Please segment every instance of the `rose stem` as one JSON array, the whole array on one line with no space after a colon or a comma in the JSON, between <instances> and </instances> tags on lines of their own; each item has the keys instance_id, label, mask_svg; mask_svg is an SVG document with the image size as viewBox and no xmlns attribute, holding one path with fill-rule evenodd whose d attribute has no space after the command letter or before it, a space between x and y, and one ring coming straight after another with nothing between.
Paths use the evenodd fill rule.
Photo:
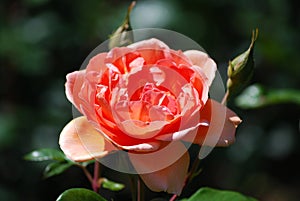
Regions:
<instances>
[{"instance_id":1,"label":"rose stem","mask_svg":"<svg viewBox=\"0 0 300 201\"><path fill-rule=\"evenodd\" d=\"M229 95L229 91L227 89L226 92L223 98L221 103L222 105L226 105L227 100Z\"/></svg>"},{"instance_id":2,"label":"rose stem","mask_svg":"<svg viewBox=\"0 0 300 201\"><path fill-rule=\"evenodd\" d=\"M99 186L98 184L99 174L100 166L98 161L96 160L95 159L94 168L94 175L92 185L93 191L98 193Z\"/></svg>"},{"instance_id":3,"label":"rose stem","mask_svg":"<svg viewBox=\"0 0 300 201\"><path fill-rule=\"evenodd\" d=\"M169 201L175 201L176 197L177 199L177 194L173 194L173 195L170 199Z\"/></svg>"},{"instance_id":4,"label":"rose stem","mask_svg":"<svg viewBox=\"0 0 300 201\"><path fill-rule=\"evenodd\" d=\"M135 175L129 175L130 185L131 192L132 196L132 201L137 201L137 191L136 193L137 189L137 185L136 181L135 177L136 179Z\"/></svg>"},{"instance_id":5,"label":"rose stem","mask_svg":"<svg viewBox=\"0 0 300 201\"><path fill-rule=\"evenodd\" d=\"M144 201L144 186L142 181L138 175L137 186L137 201Z\"/></svg>"},{"instance_id":6,"label":"rose stem","mask_svg":"<svg viewBox=\"0 0 300 201\"><path fill-rule=\"evenodd\" d=\"M91 175L88 170L87 170L85 166L79 165L77 166L80 167L83 171L87 178L91 184L92 186L93 184L93 179Z\"/></svg>"}]
</instances>

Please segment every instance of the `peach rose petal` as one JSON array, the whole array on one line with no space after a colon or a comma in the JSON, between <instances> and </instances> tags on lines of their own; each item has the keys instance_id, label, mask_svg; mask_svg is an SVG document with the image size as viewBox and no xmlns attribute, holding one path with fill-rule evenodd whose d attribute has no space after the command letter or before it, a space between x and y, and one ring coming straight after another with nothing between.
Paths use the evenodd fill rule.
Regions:
<instances>
[{"instance_id":1,"label":"peach rose petal","mask_svg":"<svg viewBox=\"0 0 300 201\"><path fill-rule=\"evenodd\" d=\"M217 69L217 66L215 62L205 53L201 51L195 50L189 50L184 52L184 54L192 61L193 65L195 65L201 68L204 72L208 79L209 86L210 86L215 76L215 73Z\"/></svg>"},{"instance_id":2,"label":"peach rose petal","mask_svg":"<svg viewBox=\"0 0 300 201\"><path fill-rule=\"evenodd\" d=\"M146 126L144 122L132 120L127 120L125 121L124 121L119 124L119 128L125 133L129 136L139 139L148 139L153 137L159 133L163 128L165 126L169 123L164 121L159 121L149 122Z\"/></svg>"},{"instance_id":3,"label":"peach rose petal","mask_svg":"<svg viewBox=\"0 0 300 201\"><path fill-rule=\"evenodd\" d=\"M97 128L98 131L104 135L105 135L106 139L107 139L113 143L116 147L113 147L116 149L121 148L119 149L124 149L129 151L142 152L146 152L153 151L157 150L160 146L160 141L156 140L157 141L152 140L152 141L147 140L143 140L135 138L133 138L127 135L121 131L117 129L115 130L109 130L104 127L100 127L102 128Z\"/></svg>"},{"instance_id":4,"label":"peach rose petal","mask_svg":"<svg viewBox=\"0 0 300 201\"><path fill-rule=\"evenodd\" d=\"M92 58L90 60L86 68L87 72L89 72L93 71L103 73L107 68L106 63L105 65L105 60L107 56L107 53L101 53L99 54L98 54Z\"/></svg>"},{"instance_id":5,"label":"peach rose petal","mask_svg":"<svg viewBox=\"0 0 300 201\"><path fill-rule=\"evenodd\" d=\"M174 194L180 195L181 192L184 185L185 178L188 171L189 163L190 160L188 151L185 147L181 142L177 141L178 142L172 142L168 145L162 149L155 152L150 153L142 155L140 154L129 153L129 157L134 167L146 185L153 191L158 192L163 191Z\"/></svg>"},{"instance_id":6,"label":"peach rose petal","mask_svg":"<svg viewBox=\"0 0 300 201\"><path fill-rule=\"evenodd\" d=\"M150 38L152 39L140 41L127 46L129 48L138 49L136 50L143 49L169 49L169 47L163 42L157 39L153 38Z\"/></svg>"},{"instance_id":7,"label":"peach rose petal","mask_svg":"<svg viewBox=\"0 0 300 201\"><path fill-rule=\"evenodd\" d=\"M204 107L201 112L200 117L201 119L206 120L209 124L209 126L199 126L195 139L191 138L187 135L181 140L192 142L197 144L211 146L211 147L218 146L228 146L233 143L234 143L235 139L235 132L238 125L241 121L240 119L234 112L218 102L211 99L209 99Z\"/></svg>"},{"instance_id":8,"label":"peach rose petal","mask_svg":"<svg viewBox=\"0 0 300 201\"><path fill-rule=\"evenodd\" d=\"M65 84L65 87L66 95L69 101L80 111L81 111L80 106L81 99L78 96L79 93L84 82L84 78L86 71L84 70L80 70L82 71L75 71L71 73L67 74L66 78L67 80Z\"/></svg>"},{"instance_id":9,"label":"peach rose petal","mask_svg":"<svg viewBox=\"0 0 300 201\"><path fill-rule=\"evenodd\" d=\"M148 152L154 151L158 149L161 143L158 141L154 142L151 142L143 143L135 145L127 146L121 146L119 145L121 148L129 151L142 152L140 153L145 152L145 153Z\"/></svg>"},{"instance_id":10,"label":"peach rose petal","mask_svg":"<svg viewBox=\"0 0 300 201\"><path fill-rule=\"evenodd\" d=\"M87 161L95 158L99 158L103 157L115 149L113 145L109 142L98 132L94 129L84 116L80 116L82 117L75 118L64 127L60 135L59 144L61 148L68 158L74 161L79 162Z\"/></svg>"}]
</instances>

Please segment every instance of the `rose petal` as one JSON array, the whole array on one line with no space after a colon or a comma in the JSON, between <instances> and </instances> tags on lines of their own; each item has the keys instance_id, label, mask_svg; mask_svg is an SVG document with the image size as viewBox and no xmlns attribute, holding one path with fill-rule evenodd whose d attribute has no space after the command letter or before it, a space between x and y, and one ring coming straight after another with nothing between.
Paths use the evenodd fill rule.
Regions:
<instances>
[{"instance_id":1,"label":"rose petal","mask_svg":"<svg viewBox=\"0 0 300 201\"><path fill-rule=\"evenodd\" d=\"M82 71L77 71L70 73L66 76L67 80L65 84L66 95L70 102L76 107L79 112L88 117L89 120L95 122L96 120L96 114L94 111L95 98L94 98L96 94L96 85L99 78L99 73L98 73L94 71L87 72L86 70L80 70Z\"/></svg>"},{"instance_id":2,"label":"rose petal","mask_svg":"<svg viewBox=\"0 0 300 201\"><path fill-rule=\"evenodd\" d=\"M150 38L152 39L144 40L128 45L127 47L134 49L169 49L169 47L163 42L155 38Z\"/></svg>"},{"instance_id":3,"label":"rose petal","mask_svg":"<svg viewBox=\"0 0 300 201\"><path fill-rule=\"evenodd\" d=\"M115 150L114 146L103 137L100 133L95 130L87 120L86 117L82 116L74 119L65 126L60 135L59 142L61 148L68 158L74 161L81 162L90 160L94 158L99 158L103 157L109 153L110 151Z\"/></svg>"},{"instance_id":4,"label":"rose petal","mask_svg":"<svg viewBox=\"0 0 300 201\"><path fill-rule=\"evenodd\" d=\"M195 139L191 138L187 135L181 140L184 140L202 145L212 146L227 146L231 144L235 141L235 133L237 125L241 122L240 118L231 110L225 106L216 101L209 99L204 107L201 111L200 118L209 122L209 126L200 126Z\"/></svg>"},{"instance_id":5,"label":"rose petal","mask_svg":"<svg viewBox=\"0 0 300 201\"><path fill-rule=\"evenodd\" d=\"M91 58L86 68L87 72L89 72L94 71L102 74L107 68L106 63L105 65L105 60L107 56L107 53L100 53Z\"/></svg>"},{"instance_id":6,"label":"rose petal","mask_svg":"<svg viewBox=\"0 0 300 201\"><path fill-rule=\"evenodd\" d=\"M195 126L190 127L173 133L163 134L165 135L160 135L154 138L158 140L169 141L179 140L183 139L187 141L187 139L189 139L188 141L192 142L195 140L192 140L196 137L197 133L198 130L200 126L208 127L209 125L205 120L204 122L200 122Z\"/></svg>"},{"instance_id":7,"label":"rose petal","mask_svg":"<svg viewBox=\"0 0 300 201\"><path fill-rule=\"evenodd\" d=\"M168 122L163 121L159 121L149 122L147 125L145 122L134 120L127 120L119 123L119 128L125 133L129 136L139 139L148 139L153 137L159 133L163 128L164 126L168 124Z\"/></svg>"},{"instance_id":8,"label":"rose petal","mask_svg":"<svg viewBox=\"0 0 300 201\"><path fill-rule=\"evenodd\" d=\"M146 65L147 64L155 64L158 60L168 58L170 57L170 53L169 48L166 44L159 40L154 38L152 38L152 39L140 41L132 44L127 47L131 49L131 51L135 51L139 52L144 59Z\"/></svg>"},{"instance_id":9,"label":"rose petal","mask_svg":"<svg viewBox=\"0 0 300 201\"><path fill-rule=\"evenodd\" d=\"M217 69L217 66L215 62L205 53L201 51L195 50L189 50L184 52L184 54L191 60L193 64L201 68L204 72L208 79L209 86L210 86L215 76L215 73Z\"/></svg>"},{"instance_id":10,"label":"rose petal","mask_svg":"<svg viewBox=\"0 0 300 201\"><path fill-rule=\"evenodd\" d=\"M92 58L89 62L87 66L87 70L74 71L74 72L67 74L66 78L67 80L65 84L65 87L66 95L70 102L81 112L82 112L80 107L81 101L82 103L82 98L79 97L79 93L81 92L83 84L86 82L85 78L87 74L88 73L92 71L97 72L97 74L103 73L106 68L106 66L104 62L104 60L107 54L105 53L100 53Z\"/></svg>"},{"instance_id":11,"label":"rose petal","mask_svg":"<svg viewBox=\"0 0 300 201\"><path fill-rule=\"evenodd\" d=\"M125 74L123 73L128 73L132 68L139 67L144 63L144 61L140 56L139 52L133 51L132 50L132 49L125 47L120 47L116 48L113 48L107 55L107 57L105 61L110 69L118 73Z\"/></svg>"},{"instance_id":12,"label":"rose petal","mask_svg":"<svg viewBox=\"0 0 300 201\"><path fill-rule=\"evenodd\" d=\"M171 143L162 149L158 151L146 154L137 154L129 153L129 157L134 167L144 182L151 190L156 192L163 191L179 195L181 192L184 185L185 178L188 171L189 163L189 155L185 147L181 142L177 141Z\"/></svg>"},{"instance_id":13,"label":"rose petal","mask_svg":"<svg viewBox=\"0 0 300 201\"><path fill-rule=\"evenodd\" d=\"M122 149L139 152L146 152L153 151L157 150L160 146L160 141L157 141L153 139L139 139L131 137L124 133L116 127L114 128L100 127L102 128L95 128L101 133L115 145L121 149Z\"/></svg>"},{"instance_id":14,"label":"rose petal","mask_svg":"<svg viewBox=\"0 0 300 201\"><path fill-rule=\"evenodd\" d=\"M80 103L81 101L79 97L78 98L78 93L80 92L82 85L84 81L85 70L80 70L82 71L75 71L71 73L67 74L66 78L67 80L65 84L65 89L66 95L69 101L80 111Z\"/></svg>"},{"instance_id":15,"label":"rose petal","mask_svg":"<svg viewBox=\"0 0 300 201\"><path fill-rule=\"evenodd\" d=\"M154 142L152 142L137 144L138 145L124 146L120 146L121 148L129 151L142 152L149 152L154 151L158 149L161 143L158 141Z\"/></svg>"}]
</instances>

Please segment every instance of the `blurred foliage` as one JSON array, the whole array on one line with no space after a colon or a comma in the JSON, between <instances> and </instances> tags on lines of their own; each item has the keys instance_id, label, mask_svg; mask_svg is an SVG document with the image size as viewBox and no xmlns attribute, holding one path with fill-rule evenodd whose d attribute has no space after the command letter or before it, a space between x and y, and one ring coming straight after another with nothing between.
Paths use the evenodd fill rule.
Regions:
<instances>
[{"instance_id":1,"label":"blurred foliage","mask_svg":"<svg viewBox=\"0 0 300 201\"><path fill-rule=\"evenodd\" d=\"M58 137L61 130L72 117L71 105L66 99L64 92L65 75L69 72L79 69L86 56L99 44L107 39L123 20L130 1L112 0L69 1L47 0L2 0L0 6L0 79L1 83L0 118L0 200L28 200L32 201L43 200L54 200L66 189L76 187L89 187L89 183L78 168L71 168L62 175L43 180L41 176L45 163L34 163L23 160L23 155L35 149L44 148L58 148ZM133 28L156 27L170 29L186 35L200 44L217 63L222 77L226 79L226 74L228 61L248 47L249 34L255 27L259 29L259 38L256 42L254 57L257 66L250 84L258 83L273 90L299 90L299 86L300 14L295 0L240 1L226 0L184 0L138 0L131 14L131 24ZM188 197L201 186L235 190L265 201L295 201L300 197L299 168L297 161L300 155L299 137L299 105L292 101L270 105L253 110L237 108L232 100L228 105L235 110L244 121L238 129L236 143L227 149L218 148L201 163L203 171L193 181L183 193L182 197ZM103 190L100 195L117 200L130 200L129 183L121 192L113 193ZM103 167L103 175L122 184L128 177ZM157 195L146 191L148 198L157 197Z\"/></svg>"},{"instance_id":2,"label":"blurred foliage","mask_svg":"<svg viewBox=\"0 0 300 201\"><path fill-rule=\"evenodd\" d=\"M288 103L293 103L300 105L300 90L292 89L266 89L262 86L257 84L254 84L245 89L243 93L237 97L235 101L237 106L238 106L245 109L253 109L261 107L269 106L270 105Z\"/></svg>"}]
</instances>

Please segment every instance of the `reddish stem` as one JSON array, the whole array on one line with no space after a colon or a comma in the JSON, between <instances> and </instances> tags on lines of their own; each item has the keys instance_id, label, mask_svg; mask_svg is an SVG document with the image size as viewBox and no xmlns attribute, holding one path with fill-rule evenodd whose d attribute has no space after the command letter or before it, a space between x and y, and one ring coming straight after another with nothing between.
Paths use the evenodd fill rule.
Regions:
<instances>
[{"instance_id":1,"label":"reddish stem","mask_svg":"<svg viewBox=\"0 0 300 201\"><path fill-rule=\"evenodd\" d=\"M169 201L175 201L177 197L177 194L174 194L170 199Z\"/></svg>"},{"instance_id":2,"label":"reddish stem","mask_svg":"<svg viewBox=\"0 0 300 201\"><path fill-rule=\"evenodd\" d=\"M229 91L227 90L223 98L221 103L222 105L226 105L228 99L229 93Z\"/></svg>"},{"instance_id":3,"label":"reddish stem","mask_svg":"<svg viewBox=\"0 0 300 201\"><path fill-rule=\"evenodd\" d=\"M86 167L80 165L77 167L80 167L83 171L87 178L91 184L92 186L93 182L93 179L90 173L86 168Z\"/></svg>"},{"instance_id":4,"label":"reddish stem","mask_svg":"<svg viewBox=\"0 0 300 201\"><path fill-rule=\"evenodd\" d=\"M144 185L140 177L138 175L137 184L137 201L144 201Z\"/></svg>"},{"instance_id":5,"label":"reddish stem","mask_svg":"<svg viewBox=\"0 0 300 201\"><path fill-rule=\"evenodd\" d=\"M96 159L94 165L94 175L92 185L93 191L98 193L99 187L98 181L99 177L99 169L100 171L99 163Z\"/></svg>"}]
</instances>

